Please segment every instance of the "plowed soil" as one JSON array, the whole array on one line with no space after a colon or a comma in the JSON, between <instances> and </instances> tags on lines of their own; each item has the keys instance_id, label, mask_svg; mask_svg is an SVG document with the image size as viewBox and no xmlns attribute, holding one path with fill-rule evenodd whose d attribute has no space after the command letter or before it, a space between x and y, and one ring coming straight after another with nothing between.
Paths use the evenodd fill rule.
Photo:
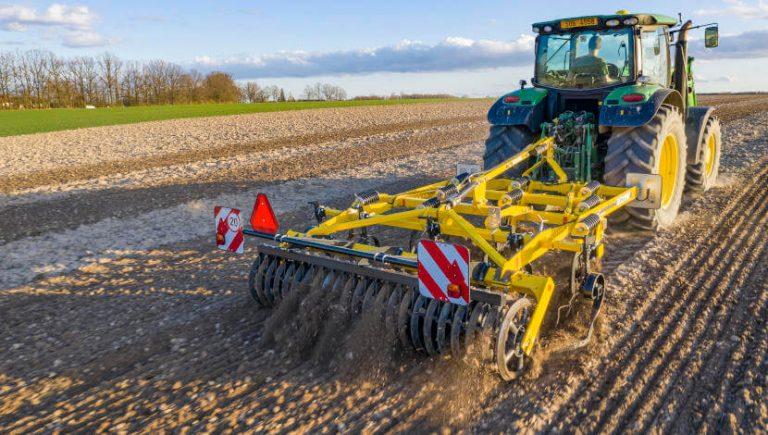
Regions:
<instances>
[{"instance_id":1,"label":"plowed soil","mask_svg":"<svg viewBox=\"0 0 768 435\"><path fill-rule=\"evenodd\" d=\"M768 421L768 96L728 96L703 97L717 106L725 127L721 183L703 197L688 195L676 225L654 234L614 231L609 236L604 272L608 282L607 302L591 345L578 353L556 351L582 334L586 305L560 329L546 331L531 370L522 380L503 384L494 373L470 368L453 361L391 351L365 319L350 325L334 317L321 293L307 291L304 299L274 310L258 309L246 290L247 275L253 256L252 243L241 257L214 251L208 227L211 206L221 200L247 209L255 191L280 192L279 217L283 228L303 228L311 220L307 200L319 199L339 206L350 201L350 194L368 186L393 192L450 174L454 161L478 161L486 131L478 104L450 108L443 118L434 112L422 122L374 112L361 116L360 134L354 133L354 118L335 136L305 136L300 151L281 156L281 137L271 137L276 147L227 144L209 156L198 155L200 148L153 154L143 165L128 152L124 168L111 162L102 173L73 175L65 163L23 179L24 170L3 180L14 182L0 188L0 295L0 432L182 431L333 432L533 431L538 432L766 432ZM338 113L317 111L312 118L329 124ZM55 134L44 137L56 146Z\"/></svg>"}]
</instances>

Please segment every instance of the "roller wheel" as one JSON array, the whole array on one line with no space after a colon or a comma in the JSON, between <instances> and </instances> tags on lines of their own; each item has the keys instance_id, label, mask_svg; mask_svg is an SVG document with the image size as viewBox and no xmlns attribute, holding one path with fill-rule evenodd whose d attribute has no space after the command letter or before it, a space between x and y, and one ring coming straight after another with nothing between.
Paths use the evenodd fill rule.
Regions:
<instances>
[{"instance_id":1,"label":"roller wheel","mask_svg":"<svg viewBox=\"0 0 768 435\"><path fill-rule=\"evenodd\" d=\"M485 152L483 156L484 164L484 169L489 169L494 167L521 151L527 146L533 142L533 135L526 127L512 126L503 126L495 125L490 128L489 136L486 140L485 145ZM516 177L521 175L523 171L527 169L528 164L522 164L507 172L505 176L512 177Z\"/></svg>"},{"instance_id":2,"label":"roller wheel","mask_svg":"<svg viewBox=\"0 0 768 435\"><path fill-rule=\"evenodd\" d=\"M497 369L502 379L507 381L512 380L519 376L524 369L526 356L522 349L522 343L531 314L532 310L532 302L526 298L521 298L514 302L504 314L497 337L495 349L496 363Z\"/></svg>"},{"instance_id":3,"label":"roller wheel","mask_svg":"<svg viewBox=\"0 0 768 435\"><path fill-rule=\"evenodd\" d=\"M686 187L690 191L702 193L713 187L717 178L719 170L721 151L721 129L719 120L714 117L710 117L704 127L701 144L699 144L700 162L696 164L688 164L686 174Z\"/></svg>"},{"instance_id":4,"label":"roller wheel","mask_svg":"<svg viewBox=\"0 0 768 435\"><path fill-rule=\"evenodd\" d=\"M653 231L660 227L670 225L678 215L685 183L687 145L682 115L676 107L666 104L661 106L652 120L645 125L633 128L616 128L608 141L608 150L605 160L604 182L609 185L620 186L626 185L627 173L659 174L662 180L661 206L658 210L627 207L613 214L612 222L623 223L639 228Z\"/></svg>"}]
</instances>

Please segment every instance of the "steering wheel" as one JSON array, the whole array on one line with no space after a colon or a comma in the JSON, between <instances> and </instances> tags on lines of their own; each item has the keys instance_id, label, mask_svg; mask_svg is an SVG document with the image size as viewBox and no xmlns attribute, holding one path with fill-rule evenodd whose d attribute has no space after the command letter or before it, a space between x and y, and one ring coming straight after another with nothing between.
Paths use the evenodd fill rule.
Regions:
<instances>
[{"instance_id":1,"label":"steering wheel","mask_svg":"<svg viewBox=\"0 0 768 435\"><path fill-rule=\"evenodd\" d=\"M574 83L581 84L594 84L603 81L605 81L605 77L601 74L595 73L576 73L574 76Z\"/></svg>"},{"instance_id":2,"label":"steering wheel","mask_svg":"<svg viewBox=\"0 0 768 435\"><path fill-rule=\"evenodd\" d=\"M613 79L618 79L620 74L620 71L617 65L609 63L607 64L608 72L608 76Z\"/></svg>"}]
</instances>

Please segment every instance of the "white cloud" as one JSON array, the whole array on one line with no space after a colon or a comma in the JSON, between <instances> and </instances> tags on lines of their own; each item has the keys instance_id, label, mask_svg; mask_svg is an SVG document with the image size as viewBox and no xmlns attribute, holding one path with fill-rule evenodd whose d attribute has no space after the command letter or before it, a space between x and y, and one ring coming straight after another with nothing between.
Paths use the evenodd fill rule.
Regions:
<instances>
[{"instance_id":1,"label":"white cloud","mask_svg":"<svg viewBox=\"0 0 768 435\"><path fill-rule=\"evenodd\" d=\"M108 45L109 41L108 41L98 33L88 30L76 30L78 31L67 32L63 38L63 45L72 48L95 47Z\"/></svg>"},{"instance_id":2,"label":"white cloud","mask_svg":"<svg viewBox=\"0 0 768 435\"><path fill-rule=\"evenodd\" d=\"M206 70L219 69L229 72L237 78L282 77L309 77L327 75L366 74L384 72L395 72L399 73L468 70L530 64L533 57L534 37L530 35L522 35L514 41L476 40L459 37L449 37L437 44L427 44L419 41L403 40L393 45L375 48L317 53L311 53L303 51L283 52L253 57L248 56L216 60L206 56L197 57L194 63L196 67Z\"/></svg>"},{"instance_id":3,"label":"white cloud","mask_svg":"<svg viewBox=\"0 0 768 435\"><path fill-rule=\"evenodd\" d=\"M109 41L93 30L93 25L99 17L87 6L73 6L54 3L41 11L34 8L22 5L0 5L0 25L5 31L22 32L34 27L41 28L53 28L61 38L64 46L71 47L90 47L107 45Z\"/></svg>"},{"instance_id":4,"label":"white cloud","mask_svg":"<svg viewBox=\"0 0 768 435\"><path fill-rule=\"evenodd\" d=\"M39 12L35 9L26 6L16 5L4 5L0 6L0 22L9 23L14 23L22 25L41 25L64 26L78 28L89 28L95 20L97 16L86 6L70 6L54 3L49 6L45 11Z\"/></svg>"},{"instance_id":5,"label":"white cloud","mask_svg":"<svg viewBox=\"0 0 768 435\"><path fill-rule=\"evenodd\" d=\"M724 0L723 3L725 3L724 7L715 9L700 9L694 12L696 15L715 16L732 15L744 18L755 19L768 19L768 3L763 0L758 0L756 4L748 3L742 0Z\"/></svg>"},{"instance_id":6,"label":"white cloud","mask_svg":"<svg viewBox=\"0 0 768 435\"><path fill-rule=\"evenodd\" d=\"M768 30L759 30L755 31L750 31L735 35L721 36L719 42L719 47L709 49L704 47L703 40L690 41L690 53L698 58L707 59L739 58L746 59L763 58L768 57Z\"/></svg>"}]
</instances>

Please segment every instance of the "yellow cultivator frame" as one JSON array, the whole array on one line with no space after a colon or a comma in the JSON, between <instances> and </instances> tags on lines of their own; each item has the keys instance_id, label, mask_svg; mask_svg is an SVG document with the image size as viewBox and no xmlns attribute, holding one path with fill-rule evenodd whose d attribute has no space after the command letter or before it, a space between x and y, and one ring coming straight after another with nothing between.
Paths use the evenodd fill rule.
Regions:
<instances>
[{"instance_id":1,"label":"yellow cultivator frame","mask_svg":"<svg viewBox=\"0 0 768 435\"><path fill-rule=\"evenodd\" d=\"M305 233L289 232L289 236L312 238L327 244L326 236L376 226L393 227L426 233L429 226L439 229L440 236L463 239L482 252L492 267L486 267L482 276L472 280L471 285L507 293L522 293L535 299L536 305L522 345L526 354L531 353L554 288L551 277L528 274L526 267L549 251L556 250L580 253L586 243L595 247L598 259L603 255L602 239L607 216L635 199L637 195L637 187L610 187L597 184L568 182L565 173L553 159L554 143L553 138L545 138L531 144L521 152L494 168L468 176L462 185L456 185L456 180L431 184L393 195L377 193L370 198L359 198L346 210L322 208L327 219ZM524 179L514 180L501 177L510 169L537 156L542 158L525 172L524 176L543 165L548 165L558 178L559 183L549 184ZM521 236L520 249L506 257L499 249L516 236ZM383 251L380 247L354 243L353 248L370 252ZM471 223L469 217L481 217L482 226ZM404 252L399 256L416 259L414 253Z\"/></svg>"},{"instance_id":2,"label":"yellow cultivator frame","mask_svg":"<svg viewBox=\"0 0 768 435\"><path fill-rule=\"evenodd\" d=\"M245 234L275 240L279 246L262 245L251 275L251 291L261 304L270 305L303 280L308 283L316 275L330 276L317 281L331 292L336 291L352 311L361 311L374 298L383 306L382 312L404 343L410 341L417 349L426 347L427 353L441 353L449 341L452 353L459 354L459 343L470 342L475 329L491 328L498 336L494 352L500 372L505 379L512 378L516 360L530 354L533 350L555 289L553 277L534 274L531 264L551 251L569 251L584 264L604 254L603 240L607 216L638 198L639 187L608 187L594 181L587 183L571 182L554 157L555 141L549 136L533 143L519 153L493 168L393 194L368 191L359 193L348 209L338 209L315 205L317 225L304 232L289 231L284 234L268 234L246 229ZM419 262L413 248L382 246L369 242L368 232L373 226L409 230L423 238L462 244L472 251L469 307L459 307L419 295L416 274ZM587 265L580 277L582 294L602 298L602 275L591 273ZM506 177L510 170L525 163L533 163L519 178ZM530 175L543 170L547 171L549 182L536 181Z\"/></svg>"}]
</instances>

